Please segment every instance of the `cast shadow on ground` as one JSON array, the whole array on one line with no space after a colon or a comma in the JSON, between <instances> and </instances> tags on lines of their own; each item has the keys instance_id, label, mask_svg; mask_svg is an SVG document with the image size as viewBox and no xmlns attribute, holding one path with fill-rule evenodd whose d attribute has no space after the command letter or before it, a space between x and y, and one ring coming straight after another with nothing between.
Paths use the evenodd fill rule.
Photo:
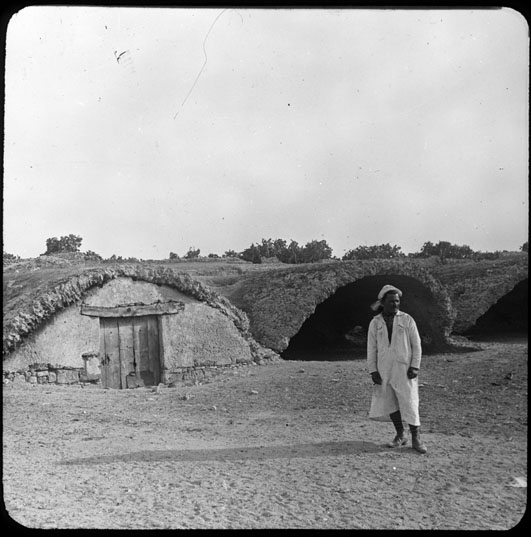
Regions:
<instances>
[{"instance_id":1,"label":"cast shadow on ground","mask_svg":"<svg viewBox=\"0 0 531 537\"><path fill-rule=\"evenodd\" d=\"M239 447L215 449L193 449L145 450L128 453L71 459L59 463L65 465L75 465L100 464L122 462L160 462L164 461L187 462L216 461L220 462L229 461L304 458L344 455L354 455L378 452L386 450L384 446L365 441L343 441L341 442L327 442L286 445Z\"/></svg>"}]
</instances>

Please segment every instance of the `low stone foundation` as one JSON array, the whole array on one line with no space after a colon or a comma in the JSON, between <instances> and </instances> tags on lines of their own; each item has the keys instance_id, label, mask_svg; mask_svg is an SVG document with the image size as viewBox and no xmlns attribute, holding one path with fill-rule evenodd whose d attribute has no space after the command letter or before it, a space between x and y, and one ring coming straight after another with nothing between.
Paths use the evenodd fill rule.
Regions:
<instances>
[{"instance_id":1,"label":"low stone foundation","mask_svg":"<svg viewBox=\"0 0 531 537\"><path fill-rule=\"evenodd\" d=\"M32 384L83 385L91 384L101 385L101 376L87 371L86 368L68 368L55 366L48 364L35 364L27 369L13 372L3 372L3 383L8 384L12 382L26 382ZM199 365L179 368L173 371L162 371L162 384L169 386L199 381L209 378L214 377L223 372L231 369L250 366L264 365L281 361L279 357L273 355L269 357L262 357L253 361L238 360L233 364L217 364Z\"/></svg>"},{"instance_id":2,"label":"low stone foundation","mask_svg":"<svg viewBox=\"0 0 531 537\"><path fill-rule=\"evenodd\" d=\"M173 371L163 371L162 376L162 382L166 385L171 385L183 383L190 381L200 381L203 379L216 376L225 371L241 367L261 365L278 361L278 359L266 359L268 358L254 361L238 360L233 364L220 364L200 365L196 366L179 368Z\"/></svg>"},{"instance_id":3,"label":"low stone foundation","mask_svg":"<svg viewBox=\"0 0 531 537\"><path fill-rule=\"evenodd\" d=\"M100 377L95 375L88 375L84 368L67 368L41 364L37 364L26 369L13 372L3 372L3 379L4 384L11 382L27 382L31 384L56 384L60 385L83 384L100 384Z\"/></svg>"}]
</instances>

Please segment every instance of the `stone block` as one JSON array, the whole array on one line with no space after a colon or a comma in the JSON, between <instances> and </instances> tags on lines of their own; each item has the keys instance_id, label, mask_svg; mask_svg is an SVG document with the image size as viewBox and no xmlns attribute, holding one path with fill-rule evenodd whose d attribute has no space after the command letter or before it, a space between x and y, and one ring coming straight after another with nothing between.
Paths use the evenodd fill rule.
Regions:
<instances>
[{"instance_id":1,"label":"stone block","mask_svg":"<svg viewBox=\"0 0 531 537\"><path fill-rule=\"evenodd\" d=\"M79 382L79 371L75 370L69 370L68 373L69 382L71 383L75 383Z\"/></svg>"},{"instance_id":2,"label":"stone block","mask_svg":"<svg viewBox=\"0 0 531 537\"><path fill-rule=\"evenodd\" d=\"M35 375L31 375L29 378L29 382L32 384L36 384L37 382L37 377Z\"/></svg>"},{"instance_id":3,"label":"stone block","mask_svg":"<svg viewBox=\"0 0 531 537\"><path fill-rule=\"evenodd\" d=\"M16 384L25 384L27 381L25 375L21 374L18 374L14 377L13 382ZM29 380L29 377L28 378Z\"/></svg>"},{"instance_id":4,"label":"stone block","mask_svg":"<svg viewBox=\"0 0 531 537\"><path fill-rule=\"evenodd\" d=\"M48 376L48 370L44 371L38 371L36 374L36 375L38 378L41 377Z\"/></svg>"},{"instance_id":5,"label":"stone block","mask_svg":"<svg viewBox=\"0 0 531 537\"><path fill-rule=\"evenodd\" d=\"M70 384L79 382L79 374L77 370L57 370L57 384Z\"/></svg>"},{"instance_id":6,"label":"stone block","mask_svg":"<svg viewBox=\"0 0 531 537\"><path fill-rule=\"evenodd\" d=\"M174 374L167 371L163 371L162 374L162 381L166 384L170 384L174 379Z\"/></svg>"},{"instance_id":7,"label":"stone block","mask_svg":"<svg viewBox=\"0 0 531 537\"><path fill-rule=\"evenodd\" d=\"M89 379L93 379L100 378L101 374L99 354L94 354L96 355L86 356L84 354L83 358L85 362L85 371Z\"/></svg>"},{"instance_id":8,"label":"stone block","mask_svg":"<svg viewBox=\"0 0 531 537\"><path fill-rule=\"evenodd\" d=\"M100 380L101 378L101 374L89 374L84 370L80 370L79 373L79 380L82 382L96 382Z\"/></svg>"},{"instance_id":9,"label":"stone block","mask_svg":"<svg viewBox=\"0 0 531 537\"><path fill-rule=\"evenodd\" d=\"M56 380L57 384L65 384L67 383L66 374L64 370L58 370L56 374Z\"/></svg>"},{"instance_id":10,"label":"stone block","mask_svg":"<svg viewBox=\"0 0 531 537\"><path fill-rule=\"evenodd\" d=\"M56 381L56 377L57 377L56 373L52 372L49 372L48 375L48 379L49 383L55 383Z\"/></svg>"}]
</instances>

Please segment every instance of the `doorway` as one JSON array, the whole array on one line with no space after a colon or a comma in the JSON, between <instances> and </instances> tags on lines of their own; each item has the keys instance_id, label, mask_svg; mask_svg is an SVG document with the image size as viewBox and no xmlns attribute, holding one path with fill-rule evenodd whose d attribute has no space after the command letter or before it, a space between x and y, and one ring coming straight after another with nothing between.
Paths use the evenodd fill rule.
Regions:
<instances>
[{"instance_id":1,"label":"doorway","mask_svg":"<svg viewBox=\"0 0 531 537\"><path fill-rule=\"evenodd\" d=\"M160 357L159 328L158 316L149 315L147 316L119 317L100 317L100 333L101 379L103 388L128 388L157 385L160 381L161 374Z\"/></svg>"}]
</instances>

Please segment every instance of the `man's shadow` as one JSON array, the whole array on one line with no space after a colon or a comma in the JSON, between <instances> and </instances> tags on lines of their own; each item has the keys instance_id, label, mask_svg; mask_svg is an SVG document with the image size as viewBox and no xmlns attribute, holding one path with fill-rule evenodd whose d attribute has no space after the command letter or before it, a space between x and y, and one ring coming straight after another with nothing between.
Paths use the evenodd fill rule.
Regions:
<instances>
[{"instance_id":1,"label":"man's shadow","mask_svg":"<svg viewBox=\"0 0 531 537\"><path fill-rule=\"evenodd\" d=\"M128 453L70 459L59 463L65 465L81 465L100 464L120 462L155 462L164 461L185 462L208 461L226 461L276 459L307 458L342 455L356 455L366 453L373 453L387 450L384 445L380 445L365 441L343 441L339 442L323 442L287 445L238 447L214 449L180 449L158 450L145 450Z\"/></svg>"}]
</instances>

